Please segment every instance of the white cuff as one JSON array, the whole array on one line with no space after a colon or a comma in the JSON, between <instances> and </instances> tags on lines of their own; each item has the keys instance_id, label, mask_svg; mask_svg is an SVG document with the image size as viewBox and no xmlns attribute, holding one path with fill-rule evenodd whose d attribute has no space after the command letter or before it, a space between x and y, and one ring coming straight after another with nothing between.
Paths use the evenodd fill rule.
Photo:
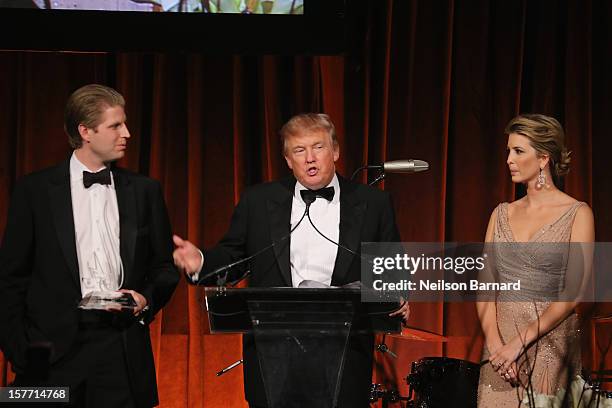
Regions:
<instances>
[{"instance_id":1,"label":"white cuff","mask_svg":"<svg viewBox=\"0 0 612 408\"><path fill-rule=\"evenodd\" d=\"M200 252L201 260L200 265L198 270L199 271L195 273L190 277L193 283L197 283L199 279L200 272L202 271L204 260L204 256L201 250L198 249L199 254Z\"/></svg>"}]
</instances>

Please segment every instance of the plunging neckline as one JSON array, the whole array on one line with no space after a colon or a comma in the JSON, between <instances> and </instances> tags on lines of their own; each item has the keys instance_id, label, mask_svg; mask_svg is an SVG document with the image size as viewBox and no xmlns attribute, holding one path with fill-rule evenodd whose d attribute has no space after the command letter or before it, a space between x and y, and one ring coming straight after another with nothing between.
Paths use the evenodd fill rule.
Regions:
<instances>
[{"instance_id":1,"label":"plunging neckline","mask_svg":"<svg viewBox=\"0 0 612 408\"><path fill-rule=\"evenodd\" d=\"M576 201L565 211L556 219L552 222L544 224L537 229L536 231L528 240L523 242L529 243L533 242L537 237L557 223L567 215L576 205L580 204L580 201ZM509 213L508 209L509 203L506 203L505 208L505 219L511 238L513 242L520 242L516 240L514 232L509 220Z\"/></svg>"}]
</instances>

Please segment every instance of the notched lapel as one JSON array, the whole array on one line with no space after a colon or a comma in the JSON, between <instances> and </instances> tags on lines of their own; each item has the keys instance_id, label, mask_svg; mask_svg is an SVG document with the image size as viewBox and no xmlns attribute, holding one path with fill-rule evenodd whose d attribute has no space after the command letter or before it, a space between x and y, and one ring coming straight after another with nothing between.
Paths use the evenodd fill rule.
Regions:
<instances>
[{"instance_id":1,"label":"notched lapel","mask_svg":"<svg viewBox=\"0 0 612 408\"><path fill-rule=\"evenodd\" d=\"M343 194L341 189L341 199L339 237L339 243L344 246L358 253L360 252L360 233L364 215L367 207L367 202L363 201L354 201L349 194ZM332 285L340 285L351 282L345 282L346 276L349 268L353 260L354 255L346 250L339 247L332 277Z\"/></svg>"},{"instance_id":2,"label":"notched lapel","mask_svg":"<svg viewBox=\"0 0 612 408\"><path fill-rule=\"evenodd\" d=\"M120 252L122 263L124 270L124 287L129 287L129 281L133 267L135 252L137 229L137 207L134 186L127 175L115 169L113 175L119 212L120 226Z\"/></svg>"},{"instance_id":3,"label":"notched lapel","mask_svg":"<svg viewBox=\"0 0 612 408\"><path fill-rule=\"evenodd\" d=\"M267 203L268 216L272 242L276 242L285 236L290 233L290 224L292 200L292 194L283 200L277 201L269 199ZM290 266L290 236L273 247L279 268L287 286L292 286Z\"/></svg>"},{"instance_id":4,"label":"notched lapel","mask_svg":"<svg viewBox=\"0 0 612 408\"><path fill-rule=\"evenodd\" d=\"M75 228L74 223L72 203L70 182L69 161L66 161L58 166L56 173L51 176L48 185L48 190L52 214L57 235L62 252L74 281L80 292L80 277L78 267L78 261L76 249Z\"/></svg>"}]
</instances>

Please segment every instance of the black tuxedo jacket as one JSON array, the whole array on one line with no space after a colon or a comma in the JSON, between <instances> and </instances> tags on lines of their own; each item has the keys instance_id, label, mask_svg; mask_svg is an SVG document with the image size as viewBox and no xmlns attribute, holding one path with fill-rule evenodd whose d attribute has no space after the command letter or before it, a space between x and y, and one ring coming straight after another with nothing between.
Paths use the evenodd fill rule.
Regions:
<instances>
[{"instance_id":1,"label":"black tuxedo jacket","mask_svg":"<svg viewBox=\"0 0 612 408\"><path fill-rule=\"evenodd\" d=\"M289 234L292 203L296 181L292 176L283 180L258 185L245 190L233 214L229 230L216 247L204 252L205 263L201 275L211 272L217 268L252 254ZM339 176L340 192L340 212L339 243L360 254L361 242L399 242L400 238L389 193L364 185L350 182ZM371 380L373 340L371 336L359 336L351 341L346 361L339 400L340 406L355 407L366 406ZM290 264L290 238L268 251L264 252L250 262L251 277L248 284L253 287L269 287L292 286ZM244 336L243 343L245 394L251 404L266 406L265 393L253 340L250 336ZM361 269L360 258L343 249L338 249L331 285L338 286L360 280ZM237 276L229 276L232 281Z\"/></svg>"},{"instance_id":2,"label":"black tuxedo jacket","mask_svg":"<svg viewBox=\"0 0 612 408\"><path fill-rule=\"evenodd\" d=\"M8 219L0 254L0 346L18 374L24 371L26 345L32 342L45 341L53 344L52 363L60 359L72 346L78 327L78 305L81 295L70 184L69 159L58 165L26 176L15 187L9 209ZM136 290L146 298L150 309L145 315L145 325L135 323L126 328L122 333L135 400L146 406L156 405L158 400L154 366L148 326L154 315L169 299L179 279L173 263L171 233L167 212L159 183L143 176L116 167L113 171L120 221L120 252L124 270L124 288Z\"/></svg>"}]
</instances>

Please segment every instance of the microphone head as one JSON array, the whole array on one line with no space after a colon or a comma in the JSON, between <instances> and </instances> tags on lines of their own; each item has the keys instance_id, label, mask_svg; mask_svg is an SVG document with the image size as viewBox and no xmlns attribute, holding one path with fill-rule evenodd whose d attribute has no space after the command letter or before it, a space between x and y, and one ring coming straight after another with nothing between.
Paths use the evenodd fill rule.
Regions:
<instances>
[{"instance_id":1,"label":"microphone head","mask_svg":"<svg viewBox=\"0 0 612 408\"><path fill-rule=\"evenodd\" d=\"M428 162L421 160L412 159L408 160L400 160L388 161L383 164L383 168L385 172L394 173L414 173L428 170L429 166Z\"/></svg>"}]
</instances>

